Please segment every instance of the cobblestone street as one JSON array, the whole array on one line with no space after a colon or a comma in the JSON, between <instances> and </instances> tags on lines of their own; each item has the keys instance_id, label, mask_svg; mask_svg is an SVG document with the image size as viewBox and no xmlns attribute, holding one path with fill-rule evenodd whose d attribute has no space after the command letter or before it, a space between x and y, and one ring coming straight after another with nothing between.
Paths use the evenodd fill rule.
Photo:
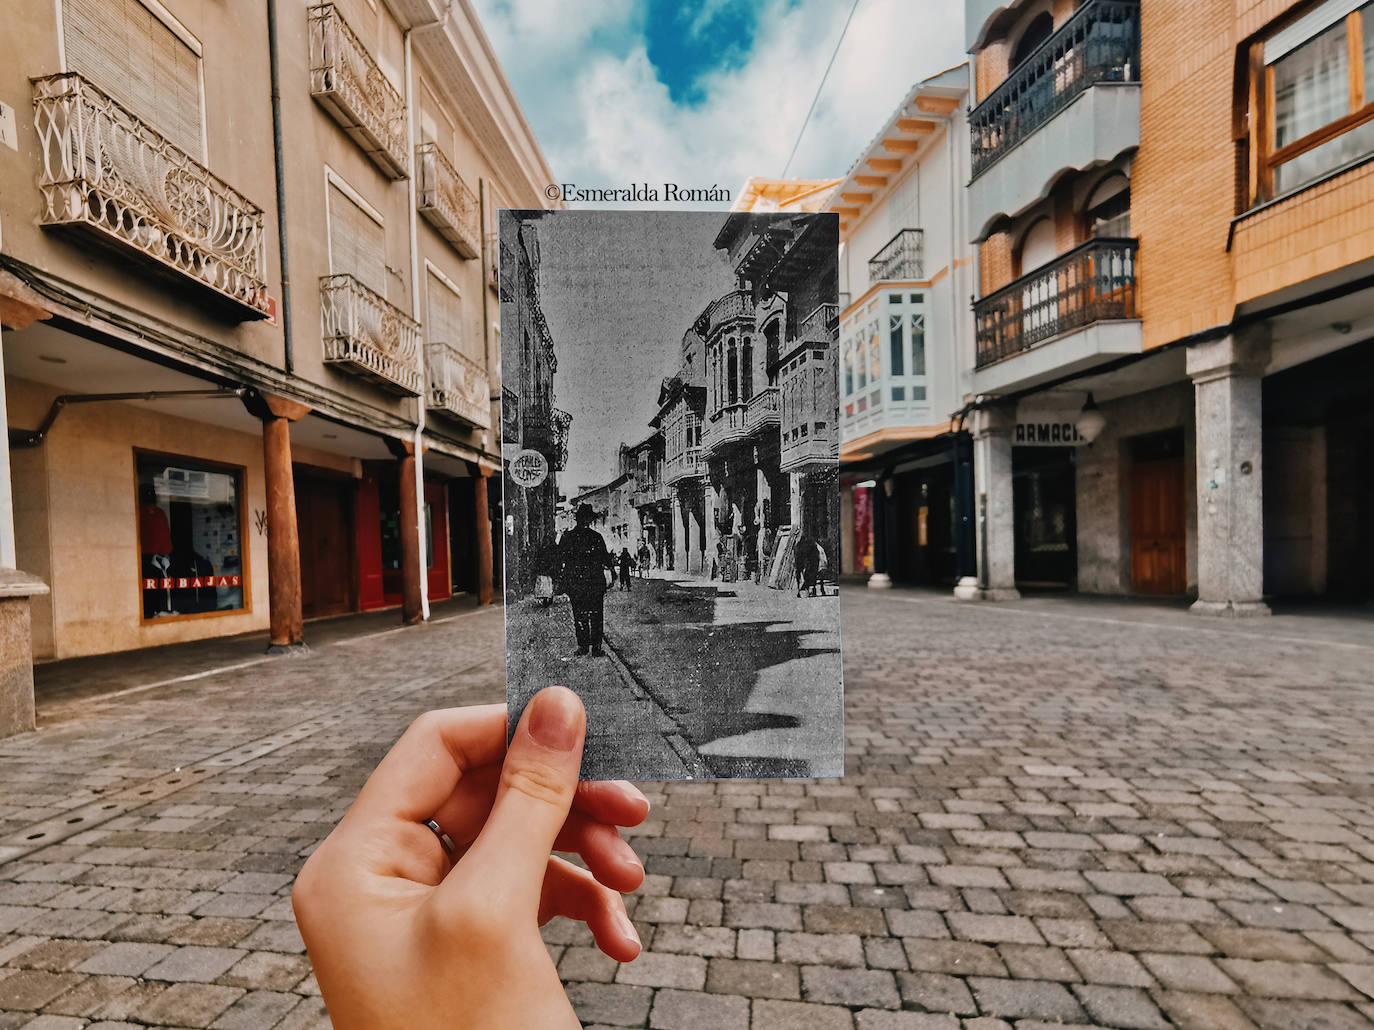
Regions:
<instances>
[{"instance_id":1,"label":"cobblestone street","mask_svg":"<svg viewBox=\"0 0 1374 1030\"><path fill-rule=\"evenodd\" d=\"M1293 614L1260 621L1211 622L1165 606L1066 599L962 607L940 594L844 590L848 771L844 781L674 782L646 786L655 810L632 837L650 875L630 908L647 947L637 962L617 967L576 924L552 923L545 936L586 1025L727 1030L1033 1030L1045 1026L1337 1029L1374 1025L1374 634L1369 617ZM346 637L314 625L310 657L261 662L258 640L217 643L211 676L168 654L140 680L121 658L113 697L76 694L43 669L39 732L0 745L0 1030L131 1026L269 1028L328 1026L289 911L290 880L306 852L329 830L379 757L413 716L430 707L500 700L503 686L501 610L451 610L422 627L398 632L379 619Z\"/></svg>"}]
</instances>

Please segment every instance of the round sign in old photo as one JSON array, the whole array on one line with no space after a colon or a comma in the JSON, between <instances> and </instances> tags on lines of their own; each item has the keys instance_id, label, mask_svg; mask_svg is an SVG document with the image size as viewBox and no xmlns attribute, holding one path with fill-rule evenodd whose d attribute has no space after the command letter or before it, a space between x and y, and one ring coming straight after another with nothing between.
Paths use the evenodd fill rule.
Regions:
<instances>
[{"instance_id":1,"label":"round sign in old photo","mask_svg":"<svg viewBox=\"0 0 1374 1030\"><path fill-rule=\"evenodd\" d=\"M547 459L541 452L531 449L523 449L510 460L510 476L517 485L526 488L538 487L547 479L549 472L549 464Z\"/></svg>"}]
</instances>

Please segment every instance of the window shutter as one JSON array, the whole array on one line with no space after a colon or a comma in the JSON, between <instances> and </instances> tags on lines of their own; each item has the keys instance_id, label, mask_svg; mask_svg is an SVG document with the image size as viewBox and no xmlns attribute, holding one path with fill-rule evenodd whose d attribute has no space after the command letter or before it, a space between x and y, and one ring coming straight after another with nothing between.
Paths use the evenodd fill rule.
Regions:
<instances>
[{"instance_id":1,"label":"window shutter","mask_svg":"<svg viewBox=\"0 0 1374 1030\"><path fill-rule=\"evenodd\" d=\"M202 115L200 97L200 58L166 25L138 0L63 0L64 43L68 68L86 77L196 159L203 159Z\"/></svg>"},{"instance_id":2,"label":"window shutter","mask_svg":"<svg viewBox=\"0 0 1374 1030\"><path fill-rule=\"evenodd\" d=\"M331 184L329 190L330 252L331 272L349 273L382 297L386 292L385 229L335 185Z\"/></svg>"},{"instance_id":3,"label":"window shutter","mask_svg":"<svg viewBox=\"0 0 1374 1030\"><path fill-rule=\"evenodd\" d=\"M471 357L462 327L461 301L459 295L450 288L431 272L427 276L428 304L428 323L426 335L429 341L446 343L465 355Z\"/></svg>"},{"instance_id":4,"label":"window shutter","mask_svg":"<svg viewBox=\"0 0 1374 1030\"><path fill-rule=\"evenodd\" d=\"M1368 0L1327 0L1265 42L1263 59L1266 64L1271 64L1328 28L1368 2Z\"/></svg>"}]
</instances>

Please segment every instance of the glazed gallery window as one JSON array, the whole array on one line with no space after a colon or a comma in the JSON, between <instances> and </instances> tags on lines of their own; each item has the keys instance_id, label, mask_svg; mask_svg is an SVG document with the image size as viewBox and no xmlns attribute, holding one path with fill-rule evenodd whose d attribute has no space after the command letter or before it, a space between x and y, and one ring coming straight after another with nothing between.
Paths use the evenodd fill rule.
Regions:
<instances>
[{"instance_id":1,"label":"glazed gallery window","mask_svg":"<svg viewBox=\"0 0 1374 1030\"><path fill-rule=\"evenodd\" d=\"M242 470L202 464L180 457L141 455L136 457L138 526L142 615L145 620L244 610Z\"/></svg>"},{"instance_id":2,"label":"glazed gallery window","mask_svg":"<svg viewBox=\"0 0 1374 1030\"><path fill-rule=\"evenodd\" d=\"M1263 99L1267 112L1260 189L1262 197L1290 191L1358 159L1374 154L1374 41L1374 4L1355 0L1329 0L1263 42L1260 57L1264 66Z\"/></svg>"}]
</instances>

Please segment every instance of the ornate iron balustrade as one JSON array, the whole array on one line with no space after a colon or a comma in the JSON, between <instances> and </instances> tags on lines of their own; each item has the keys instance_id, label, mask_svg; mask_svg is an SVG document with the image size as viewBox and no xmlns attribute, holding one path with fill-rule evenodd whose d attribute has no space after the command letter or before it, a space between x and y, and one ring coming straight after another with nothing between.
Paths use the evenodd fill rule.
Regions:
<instances>
[{"instance_id":1,"label":"ornate iron balustrade","mask_svg":"<svg viewBox=\"0 0 1374 1030\"><path fill-rule=\"evenodd\" d=\"M419 324L350 274L336 274L321 278L321 303L323 330L324 360L375 380L387 390L417 396L421 389L421 374L418 366L419 350Z\"/></svg>"},{"instance_id":2,"label":"ornate iron balustrade","mask_svg":"<svg viewBox=\"0 0 1374 1030\"><path fill-rule=\"evenodd\" d=\"M311 93L388 177L394 180L406 178L409 173L405 121L405 105L402 95L391 83L333 3L321 3L309 8L311 76Z\"/></svg>"},{"instance_id":3,"label":"ornate iron balustrade","mask_svg":"<svg viewBox=\"0 0 1374 1030\"><path fill-rule=\"evenodd\" d=\"M681 454L665 457L663 480L666 485L670 486L684 479L704 476L706 471L703 459L703 450L701 446L687 447Z\"/></svg>"},{"instance_id":4,"label":"ornate iron balustrade","mask_svg":"<svg viewBox=\"0 0 1374 1030\"><path fill-rule=\"evenodd\" d=\"M503 386L501 392L501 427L503 444L517 442L520 437L519 396L512 388Z\"/></svg>"},{"instance_id":5,"label":"ornate iron balustrade","mask_svg":"<svg viewBox=\"0 0 1374 1030\"><path fill-rule=\"evenodd\" d=\"M711 331L729 321L736 319L753 317L753 303L751 294L747 291L734 291L724 295L712 302L708 310L708 322Z\"/></svg>"},{"instance_id":6,"label":"ornate iron balustrade","mask_svg":"<svg viewBox=\"0 0 1374 1030\"><path fill-rule=\"evenodd\" d=\"M755 393L748 402L746 421L748 431L753 434L761 429L777 426L779 421L778 398L778 390L775 386L766 388Z\"/></svg>"},{"instance_id":7,"label":"ornate iron balustrade","mask_svg":"<svg viewBox=\"0 0 1374 1030\"><path fill-rule=\"evenodd\" d=\"M1088 0L1010 74L1009 78L972 111L969 118L972 141L972 174L975 178L1094 84L1105 81L1139 82L1139 0Z\"/></svg>"},{"instance_id":8,"label":"ornate iron balustrade","mask_svg":"<svg viewBox=\"0 0 1374 1030\"><path fill-rule=\"evenodd\" d=\"M79 73L66 73L33 80L35 120L42 153L40 225L73 226L118 244L212 292L213 297L231 302L229 309L240 319L265 318L269 307L264 268L264 215L261 209Z\"/></svg>"},{"instance_id":9,"label":"ornate iron balustrade","mask_svg":"<svg viewBox=\"0 0 1374 1030\"><path fill-rule=\"evenodd\" d=\"M1069 331L1101 320L1137 318L1135 265L1137 240L1120 238L1094 238L974 303L976 330L976 366L980 368Z\"/></svg>"},{"instance_id":10,"label":"ornate iron balustrade","mask_svg":"<svg viewBox=\"0 0 1374 1030\"><path fill-rule=\"evenodd\" d=\"M482 429L489 429L491 424L488 380L486 370L476 362L463 355L449 343L431 340L426 346L426 361L429 384L427 406L449 412Z\"/></svg>"},{"instance_id":11,"label":"ornate iron balustrade","mask_svg":"<svg viewBox=\"0 0 1374 1030\"><path fill-rule=\"evenodd\" d=\"M523 447L544 452L554 470L562 470L566 465L568 454L568 439L572 417L568 412L553 407L527 409L523 421Z\"/></svg>"},{"instance_id":12,"label":"ornate iron balustrade","mask_svg":"<svg viewBox=\"0 0 1374 1030\"><path fill-rule=\"evenodd\" d=\"M481 253L478 199L462 180L457 171L434 142L419 144L415 150L418 177L417 211L426 217L464 259L475 259Z\"/></svg>"},{"instance_id":13,"label":"ornate iron balustrade","mask_svg":"<svg viewBox=\"0 0 1374 1030\"><path fill-rule=\"evenodd\" d=\"M561 409L553 408L552 413L554 455L553 466L555 470L563 470L566 466L568 458L568 447L570 428L572 420L571 414Z\"/></svg>"},{"instance_id":14,"label":"ornate iron balustrade","mask_svg":"<svg viewBox=\"0 0 1374 1030\"><path fill-rule=\"evenodd\" d=\"M799 340L835 342L839 322L839 305L826 303L819 305L799 323Z\"/></svg>"},{"instance_id":15,"label":"ornate iron balustrade","mask_svg":"<svg viewBox=\"0 0 1374 1030\"><path fill-rule=\"evenodd\" d=\"M909 228L900 231L868 261L869 279L871 283L887 281L912 281L923 279L923 229Z\"/></svg>"}]
</instances>

